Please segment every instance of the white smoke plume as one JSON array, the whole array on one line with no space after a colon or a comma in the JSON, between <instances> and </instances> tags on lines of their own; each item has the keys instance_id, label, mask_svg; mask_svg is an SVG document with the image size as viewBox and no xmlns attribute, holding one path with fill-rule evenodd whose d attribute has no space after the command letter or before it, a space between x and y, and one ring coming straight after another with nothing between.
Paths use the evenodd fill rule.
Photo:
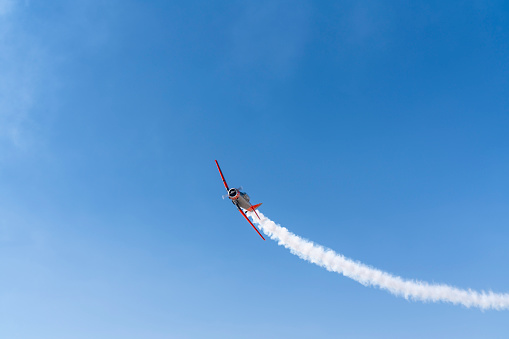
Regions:
<instances>
[{"instance_id":1,"label":"white smoke plume","mask_svg":"<svg viewBox=\"0 0 509 339\"><path fill-rule=\"evenodd\" d=\"M262 231L272 239L278 242L278 244L287 248L294 254L305 260L325 268L330 271L342 274L366 286L374 286L384 289L397 296L401 296L407 299L429 302L446 302L463 305L469 308L476 307L484 310L491 309L500 310L509 309L509 293L501 294L481 291L465 290L442 284L430 284L426 282L411 280L406 280L347 258L342 255L300 237L273 222L258 211L260 221L253 212L248 212L248 216L252 218L259 226Z\"/></svg>"}]
</instances>

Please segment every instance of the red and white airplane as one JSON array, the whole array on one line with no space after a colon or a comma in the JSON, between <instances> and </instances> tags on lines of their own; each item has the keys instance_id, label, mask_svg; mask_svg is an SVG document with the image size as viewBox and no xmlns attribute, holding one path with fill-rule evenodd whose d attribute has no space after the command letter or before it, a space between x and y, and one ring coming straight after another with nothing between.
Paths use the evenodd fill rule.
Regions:
<instances>
[{"instance_id":1,"label":"red and white airplane","mask_svg":"<svg viewBox=\"0 0 509 339\"><path fill-rule=\"evenodd\" d=\"M218 169L225 187L227 191L227 195L224 196L223 197L227 196L238 209L239 211L250 224L264 241L265 239L259 231L249 219L246 215L243 209L247 211L254 212L260 220L256 210L262 203L254 205L250 204L250 198L247 193L239 191L242 188L229 188L225 180L217 160L215 160Z\"/></svg>"}]
</instances>

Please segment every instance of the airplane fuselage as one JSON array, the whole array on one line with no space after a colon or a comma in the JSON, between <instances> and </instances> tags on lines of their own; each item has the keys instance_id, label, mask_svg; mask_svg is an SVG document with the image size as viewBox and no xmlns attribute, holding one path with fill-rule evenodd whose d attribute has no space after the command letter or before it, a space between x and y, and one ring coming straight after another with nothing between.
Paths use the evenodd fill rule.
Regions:
<instances>
[{"instance_id":1,"label":"airplane fuselage","mask_svg":"<svg viewBox=\"0 0 509 339\"><path fill-rule=\"evenodd\" d=\"M245 209L243 210L248 210L251 206L250 202L250 198L248 194L240 191L239 189L234 188L230 188L228 191L228 196L229 198L232 202L234 204L238 207Z\"/></svg>"}]
</instances>

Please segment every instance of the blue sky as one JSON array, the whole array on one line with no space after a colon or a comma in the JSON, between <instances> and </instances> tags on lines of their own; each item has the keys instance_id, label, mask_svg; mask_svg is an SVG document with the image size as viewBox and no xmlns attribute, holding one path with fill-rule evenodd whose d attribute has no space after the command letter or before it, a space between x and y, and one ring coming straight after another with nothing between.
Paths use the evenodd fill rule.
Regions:
<instances>
[{"instance_id":1,"label":"blue sky","mask_svg":"<svg viewBox=\"0 0 509 339\"><path fill-rule=\"evenodd\" d=\"M335 2L279 1L236 2L164 1L58 1L47 2L0 0L0 337L5 338L311 338L452 338L504 338L509 330L506 311L482 311L449 305L411 302L362 285L298 259L272 241L263 242L228 201L221 200L224 189L213 160L217 158L231 187L242 185L267 216L297 234L352 258L400 276L479 290L509 291L509 228L509 151L509 8L506 2L341 1Z\"/></svg>"}]
</instances>

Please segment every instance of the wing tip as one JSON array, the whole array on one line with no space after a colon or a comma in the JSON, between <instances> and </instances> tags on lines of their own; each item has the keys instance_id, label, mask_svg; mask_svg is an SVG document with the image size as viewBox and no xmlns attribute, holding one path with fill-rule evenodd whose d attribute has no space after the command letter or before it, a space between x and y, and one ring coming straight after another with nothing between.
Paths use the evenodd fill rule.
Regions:
<instances>
[{"instance_id":1,"label":"wing tip","mask_svg":"<svg viewBox=\"0 0 509 339\"><path fill-rule=\"evenodd\" d=\"M241 208L238 208L239 211L244 217L260 236L264 241L266 240L259 231L254 225L244 212L243 212Z\"/></svg>"}]
</instances>

